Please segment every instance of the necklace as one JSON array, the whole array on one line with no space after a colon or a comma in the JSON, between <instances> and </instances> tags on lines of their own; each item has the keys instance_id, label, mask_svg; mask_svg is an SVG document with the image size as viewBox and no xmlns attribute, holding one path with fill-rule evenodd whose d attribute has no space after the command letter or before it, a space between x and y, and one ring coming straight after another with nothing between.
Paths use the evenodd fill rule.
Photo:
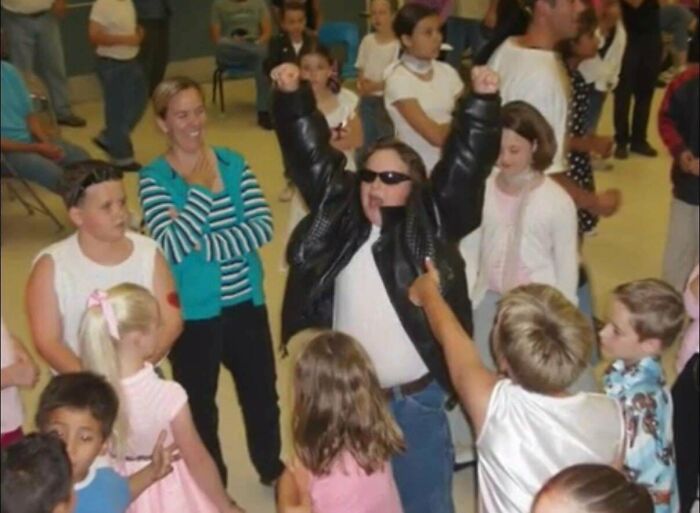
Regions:
<instances>
[{"instance_id":1,"label":"necklace","mask_svg":"<svg viewBox=\"0 0 700 513\"><path fill-rule=\"evenodd\" d=\"M409 54L404 52L401 57L401 63L410 71L416 74L421 75L425 75L429 73L433 70L433 60L420 59Z\"/></svg>"}]
</instances>

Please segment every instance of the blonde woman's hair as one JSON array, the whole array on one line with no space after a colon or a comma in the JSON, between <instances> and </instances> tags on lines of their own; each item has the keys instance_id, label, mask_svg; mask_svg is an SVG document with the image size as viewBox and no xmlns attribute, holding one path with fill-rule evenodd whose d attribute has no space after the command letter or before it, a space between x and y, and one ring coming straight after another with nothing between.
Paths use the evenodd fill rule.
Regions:
<instances>
[{"instance_id":1,"label":"blonde woman's hair","mask_svg":"<svg viewBox=\"0 0 700 513\"><path fill-rule=\"evenodd\" d=\"M672 287L667 283L657 279L646 279L632 282L618 286L614 291L613 296L627 308L630 313L632 326L641 341L652 339L660 340L664 349L668 349L678 338L683 331L686 321L686 310L682 296Z\"/></svg>"},{"instance_id":2,"label":"blonde woman's hair","mask_svg":"<svg viewBox=\"0 0 700 513\"><path fill-rule=\"evenodd\" d=\"M588 364L595 339L593 328L580 311L557 290L547 285L531 284L514 289L503 297L500 303L492 337L493 350L497 362L506 364L514 381L530 391L545 394L554 394L564 391L574 383Z\"/></svg>"},{"instance_id":3,"label":"blonde woman's hair","mask_svg":"<svg viewBox=\"0 0 700 513\"><path fill-rule=\"evenodd\" d=\"M82 318L79 330L79 338L81 349L81 359L86 369L104 376L121 397L121 372L117 349L120 340L111 335L102 307L98 305L87 308ZM123 283L107 290L105 300L113 310L116 321L116 327L120 338L131 332L146 332L159 322L159 308L156 298L146 288L130 283ZM128 420L125 409L121 407L114 426L113 437L113 449L118 457L122 457L125 451L128 434Z\"/></svg>"},{"instance_id":4,"label":"blonde woman's hair","mask_svg":"<svg viewBox=\"0 0 700 513\"><path fill-rule=\"evenodd\" d=\"M188 77L181 76L171 78L163 81L157 86L153 93L151 98L154 111L157 116L162 119L166 118L170 101L178 94L183 91L191 89L195 89L203 100L204 98L204 93L200 84L194 80Z\"/></svg>"},{"instance_id":5,"label":"blonde woman's hair","mask_svg":"<svg viewBox=\"0 0 700 513\"><path fill-rule=\"evenodd\" d=\"M367 354L357 341L345 334L327 330L311 340L296 362L294 374L294 403L292 424L295 450L301 462L315 475L324 475L329 473L338 456L347 450L368 474L381 469L392 456L404 450L403 436L389 411L376 374Z\"/></svg>"}]
</instances>

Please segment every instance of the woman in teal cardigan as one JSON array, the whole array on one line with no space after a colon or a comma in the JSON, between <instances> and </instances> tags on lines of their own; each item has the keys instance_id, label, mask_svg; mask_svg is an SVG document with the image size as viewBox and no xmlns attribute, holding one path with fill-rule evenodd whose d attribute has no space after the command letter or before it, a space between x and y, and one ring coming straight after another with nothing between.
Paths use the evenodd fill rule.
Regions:
<instances>
[{"instance_id":1,"label":"woman in teal cardigan","mask_svg":"<svg viewBox=\"0 0 700 513\"><path fill-rule=\"evenodd\" d=\"M152 236L161 246L173 270L185 323L183 332L169 355L174 377L188 392L195 424L201 437L217 464L225 483L227 474L218 437L218 412L215 400L220 363L224 365L233 376L245 424L249 453L263 483L272 484L282 472L279 412L273 349L263 291L263 275L258 249L271 240L273 229L271 212L254 175L240 155L226 148L208 146L204 140L206 117L203 92L197 83L187 78L175 78L161 83L154 92L153 101L157 124L169 140L169 149L140 172L139 194L146 224Z\"/></svg>"}]
</instances>

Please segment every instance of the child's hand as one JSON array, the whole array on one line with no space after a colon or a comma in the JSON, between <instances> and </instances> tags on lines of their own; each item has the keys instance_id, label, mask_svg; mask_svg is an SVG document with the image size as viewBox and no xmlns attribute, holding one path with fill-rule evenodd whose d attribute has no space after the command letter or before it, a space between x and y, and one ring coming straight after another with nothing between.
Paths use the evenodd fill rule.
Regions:
<instances>
[{"instance_id":1,"label":"child's hand","mask_svg":"<svg viewBox=\"0 0 700 513\"><path fill-rule=\"evenodd\" d=\"M472 69L471 76L473 91L478 94L494 94L498 93L500 86L500 78L498 74L487 66L477 66Z\"/></svg>"},{"instance_id":2,"label":"child's hand","mask_svg":"<svg viewBox=\"0 0 700 513\"><path fill-rule=\"evenodd\" d=\"M173 468L173 463L179 459L179 455L177 453L177 446L174 444L164 448L164 442L167 435L166 431L164 429L159 435L155 445L151 456L152 478L152 482L156 482L163 478L172 472Z\"/></svg>"},{"instance_id":3,"label":"child's hand","mask_svg":"<svg viewBox=\"0 0 700 513\"><path fill-rule=\"evenodd\" d=\"M270 76L277 89L283 92L289 93L297 91L299 89L300 81L300 69L296 64L286 63L276 67L272 70Z\"/></svg>"},{"instance_id":4,"label":"child's hand","mask_svg":"<svg viewBox=\"0 0 700 513\"><path fill-rule=\"evenodd\" d=\"M426 267L426 272L420 276L414 281L409 290L409 299L415 306L422 307L425 303L426 299L430 293L439 290L439 286L440 280L438 272L431 259L427 258L425 263Z\"/></svg>"},{"instance_id":5,"label":"child's hand","mask_svg":"<svg viewBox=\"0 0 700 513\"><path fill-rule=\"evenodd\" d=\"M679 160L679 164L682 170L687 173L691 174L695 176L700 176L700 160L693 155L690 151L686 150L680 155Z\"/></svg>"},{"instance_id":6,"label":"child's hand","mask_svg":"<svg viewBox=\"0 0 700 513\"><path fill-rule=\"evenodd\" d=\"M614 138L606 136L600 136L594 135L590 137L590 148L591 152L605 159L609 158L612 154L613 149L614 145Z\"/></svg>"},{"instance_id":7,"label":"child's hand","mask_svg":"<svg viewBox=\"0 0 700 513\"><path fill-rule=\"evenodd\" d=\"M2 370L3 373L7 373L9 376L8 382L12 383L15 386L29 388L33 388L38 380L39 374L38 370L33 362L20 360Z\"/></svg>"},{"instance_id":8,"label":"child's hand","mask_svg":"<svg viewBox=\"0 0 700 513\"><path fill-rule=\"evenodd\" d=\"M591 213L604 217L609 217L615 214L621 206L622 198L621 192L617 189L609 189L597 195L595 208L591 210Z\"/></svg>"}]
</instances>

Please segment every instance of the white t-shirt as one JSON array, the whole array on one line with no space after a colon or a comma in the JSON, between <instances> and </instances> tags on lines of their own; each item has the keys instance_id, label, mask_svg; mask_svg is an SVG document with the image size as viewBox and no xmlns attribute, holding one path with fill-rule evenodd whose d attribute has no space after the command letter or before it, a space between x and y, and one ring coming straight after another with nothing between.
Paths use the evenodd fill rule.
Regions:
<instances>
[{"instance_id":1,"label":"white t-shirt","mask_svg":"<svg viewBox=\"0 0 700 513\"><path fill-rule=\"evenodd\" d=\"M401 100L415 99L429 118L440 124L449 123L452 119L458 95L462 92L464 85L458 73L450 65L435 60L433 67L433 75L430 81L422 80L403 65L398 64L386 79L385 96L385 104L388 112L394 124L397 138L412 147L422 158L430 175L441 154L441 148L432 145L410 126L396 108L394 103Z\"/></svg>"},{"instance_id":2,"label":"white t-shirt","mask_svg":"<svg viewBox=\"0 0 700 513\"><path fill-rule=\"evenodd\" d=\"M23 412L18 388L15 386L4 388L0 393L0 401L2 405L0 409L0 432L3 434L13 432L22 426L23 420ZM4 319L0 318L0 368L4 369L15 363L16 359L13 341L4 323Z\"/></svg>"},{"instance_id":3,"label":"white t-shirt","mask_svg":"<svg viewBox=\"0 0 700 513\"><path fill-rule=\"evenodd\" d=\"M560 471L576 464L591 463L610 465L619 460L625 445L623 411L618 402L601 394L585 393L559 398L529 392L510 380L505 379L496 384L491 397L485 422L477 442L479 454L479 484L482 512L495 513L530 513L533 497L549 479Z\"/></svg>"},{"instance_id":4,"label":"white t-shirt","mask_svg":"<svg viewBox=\"0 0 700 513\"><path fill-rule=\"evenodd\" d=\"M365 349L375 367L381 386L387 388L415 381L428 373L428 369L403 326L389 297L374 259L372 247L380 236L381 228L373 225L369 239L359 249L345 268L340 272L335 281L334 313L333 326L335 330L342 331L356 338Z\"/></svg>"},{"instance_id":5,"label":"white t-shirt","mask_svg":"<svg viewBox=\"0 0 700 513\"><path fill-rule=\"evenodd\" d=\"M382 82L384 79L384 74L388 67L399 58L400 44L398 40L394 40L387 43L380 43L377 38L376 34L370 33L365 36L360 45L356 64L356 68L361 69L365 78L374 82ZM384 91L378 91L372 94L378 96L383 96Z\"/></svg>"},{"instance_id":6,"label":"white t-shirt","mask_svg":"<svg viewBox=\"0 0 700 513\"><path fill-rule=\"evenodd\" d=\"M133 247L131 255L121 263L113 266L105 266L92 261L82 252L78 240L77 233L42 250L35 261L47 254L53 259L54 269L54 288L58 301L63 327L62 336L64 342L76 355L80 356L78 334L81 321L90 294L97 289L104 290L125 282L135 283L153 292L155 259L158 250L156 242L149 238L133 232L127 232L126 236L131 240Z\"/></svg>"},{"instance_id":7,"label":"white t-shirt","mask_svg":"<svg viewBox=\"0 0 700 513\"><path fill-rule=\"evenodd\" d=\"M114 35L131 35L136 32L137 24L137 18L135 8L132 0L96 0L91 9L90 14L90 20L100 24L104 27L107 33ZM98 46L96 52L98 56L110 58L118 60L129 60L135 58L138 54L139 50L139 46L117 45L115 46Z\"/></svg>"},{"instance_id":8,"label":"white t-shirt","mask_svg":"<svg viewBox=\"0 0 700 513\"><path fill-rule=\"evenodd\" d=\"M515 43L514 38L510 38L501 45L490 60L489 66L501 75L501 95L503 104L518 100L529 103L540 111L554 129L558 147L553 163L544 173L551 174L565 172L568 168L566 145L567 123L571 90L570 81L562 61L554 51L525 48Z\"/></svg>"},{"instance_id":9,"label":"white t-shirt","mask_svg":"<svg viewBox=\"0 0 700 513\"><path fill-rule=\"evenodd\" d=\"M3 8L11 12L21 14L33 14L50 10L55 0L2 0L1 4Z\"/></svg>"}]
</instances>

